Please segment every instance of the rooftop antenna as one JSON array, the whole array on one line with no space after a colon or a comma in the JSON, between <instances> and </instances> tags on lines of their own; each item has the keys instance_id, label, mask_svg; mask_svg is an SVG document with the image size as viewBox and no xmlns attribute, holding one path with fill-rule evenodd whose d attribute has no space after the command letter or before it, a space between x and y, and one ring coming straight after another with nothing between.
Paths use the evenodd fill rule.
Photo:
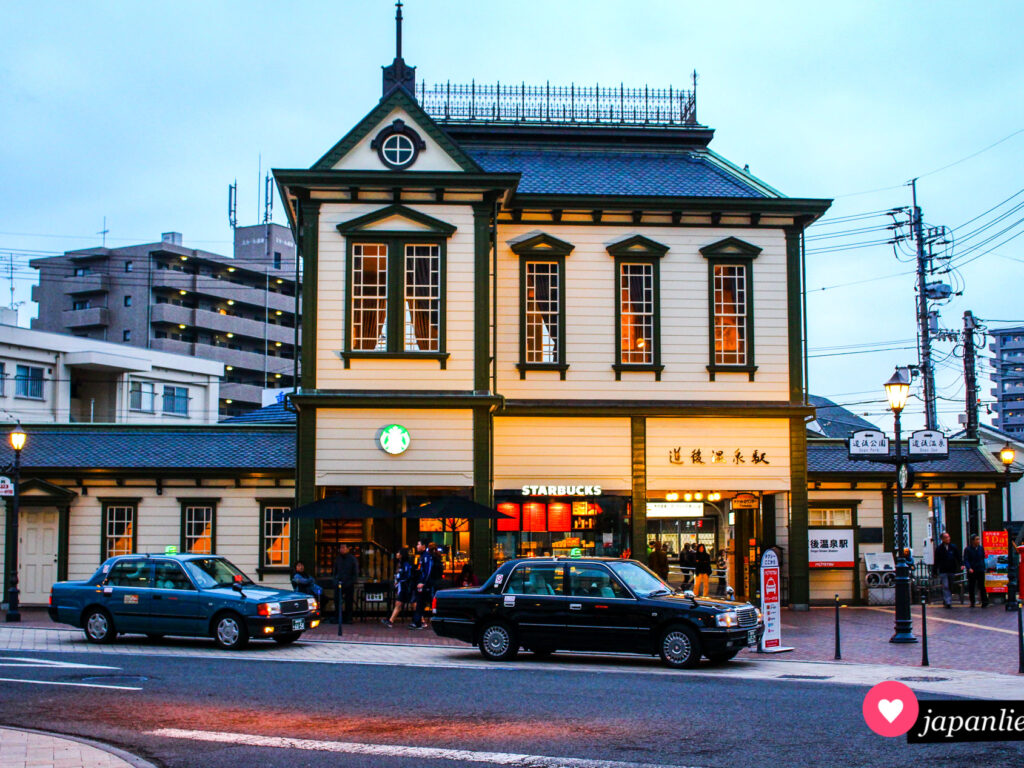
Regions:
<instances>
[{"instance_id":1,"label":"rooftop antenna","mask_svg":"<svg viewBox=\"0 0 1024 768\"><path fill-rule=\"evenodd\" d=\"M104 215L103 220L103 228L96 234L100 234L102 237L102 247L106 248L106 236L109 232L106 221L108 221Z\"/></svg>"},{"instance_id":2,"label":"rooftop antenna","mask_svg":"<svg viewBox=\"0 0 1024 768\"><path fill-rule=\"evenodd\" d=\"M258 167L257 190L257 214L256 221L259 221L260 211L260 187L262 180L262 158L261 153L258 153Z\"/></svg>"},{"instance_id":3,"label":"rooftop antenna","mask_svg":"<svg viewBox=\"0 0 1024 768\"><path fill-rule=\"evenodd\" d=\"M233 231L237 226L237 179L235 179L234 183L229 185L228 192L228 210L229 224Z\"/></svg>"},{"instance_id":4,"label":"rooftop antenna","mask_svg":"<svg viewBox=\"0 0 1024 768\"><path fill-rule=\"evenodd\" d=\"M271 174L268 172L265 177L264 192L264 205L263 224L271 223L273 207L273 200L274 194Z\"/></svg>"}]
</instances>

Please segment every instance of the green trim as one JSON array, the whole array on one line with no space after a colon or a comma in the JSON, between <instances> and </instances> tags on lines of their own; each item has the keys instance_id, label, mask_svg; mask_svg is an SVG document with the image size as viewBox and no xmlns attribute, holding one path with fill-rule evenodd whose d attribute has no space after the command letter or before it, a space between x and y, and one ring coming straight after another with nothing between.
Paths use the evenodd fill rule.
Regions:
<instances>
[{"instance_id":1,"label":"green trim","mask_svg":"<svg viewBox=\"0 0 1024 768\"><path fill-rule=\"evenodd\" d=\"M816 218L824 214L833 202L829 199L729 197L624 196L618 195L518 194L514 194L506 207L513 208L552 208L570 210L584 210L588 208L596 208L604 210L671 210L714 212L755 212L782 215L807 215Z\"/></svg>"},{"instance_id":2,"label":"green trim","mask_svg":"<svg viewBox=\"0 0 1024 768\"><path fill-rule=\"evenodd\" d=\"M62 581L68 580L69 576L69 538L70 516L70 507L66 505L58 508L58 525L57 580ZM135 540L133 537L133 549L136 549Z\"/></svg>"},{"instance_id":3,"label":"green trim","mask_svg":"<svg viewBox=\"0 0 1024 768\"><path fill-rule=\"evenodd\" d=\"M428 191L433 194L437 189L475 190L497 192L504 194L516 188L521 177L521 173L473 173L458 171L416 171L331 170L275 169L274 174L291 196L303 191L329 190L334 191L366 188L381 189L390 191L407 188ZM439 200L435 197L429 204L444 203L463 206L468 205L466 200Z\"/></svg>"},{"instance_id":4,"label":"green trim","mask_svg":"<svg viewBox=\"0 0 1024 768\"><path fill-rule=\"evenodd\" d=\"M708 148L704 147L702 151L694 153L701 154L713 165L717 165L721 168L740 177L740 181L754 187L763 193L779 198L786 198L783 194L746 170L741 168Z\"/></svg>"},{"instance_id":5,"label":"green trim","mask_svg":"<svg viewBox=\"0 0 1024 768\"><path fill-rule=\"evenodd\" d=\"M807 463L807 448L806 427L803 418L792 417L789 426L790 450L790 511L789 538L789 597L791 606L799 610L807 609L810 601L809 567Z\"/></svg>"},{"instance_id":6,"label":"green trim","mask_svg":"<svg viewBox=\"0 0 1024 768\"><path fill-rule=\"evenodd\" d=\"M284 566L268 566L264 565L266 551L265 516L267 507L286 507L290 509L294 509L294 499L283 497L281 498L258 498L259 507L258 530L259 546L256 571L261 580L267 573L289 573L294 562L294 535L289 534L289 563ZM297 524L297 520L291 519L291 524Z\"/></svg>"},{"instance_id":7,"label":"green trim","mask_svg":"<svg viewBox=\"0 0 1024 768\"><path fill-rule=\"evenodd\" d=\"M777 544L777 514L776 495L773 493L766 493L761 496L762 542L762 551Z\"/></svg>"},{"instance_id":8,"label":"green trim","mask_svg":"<svg viewBox=\"0 0 1024 768\"><path fill-rule=\"evenodd\" d=\"M489 407L474 407L473 412L473 500L488 507L493 505L492 465L493 461L493 422ZM474 571L482 575L492 572L495 566L493 548L495 524L493 520L480 519L471 521L471 539L470 544L471 560L474 565Z\"/></svg>"},{"instance_id":9,"label":"green trim","mask_svg":"<svg viewBox=\"0 0 1024 768\"><path fill-rule=\"evenodd\" d=\"M415 392L403 391L389 392L385 390L376 392L354 391L350 392L338 391L328 391L298 395L291 398L299 407L300 447L302 438L301 431L303 413L312 411L316 408L414 408L437 409L464 409L479 406L496 407L503 402L501 397L484 393L480 394L462 391L453 391L449 393L433 391L425 392Z\"/></svg>"},{"instance_id":10,"label":"green trim","mask_svg":"<svg viewBox=\"0 0 1024 768\"><path fill-rule=\"evenodd\" d=\"M404 236L409 237L420 233L413 231L399 231L386 233L378 231L364 231L366 227L380 221L397 216L429 228L428 234L438 235L448 237L456 231L457 227L441 220L400 204L393 204L338 224L336 229L344 236L361 234L374 235Z\"/></svg>"},{"instance_id":11,"label":"green trim","mask_svg":"<svg viewBox=\"0 0 1024 768\"><path fill-rule=\"evenodd\" d=\"M636 258L640 257L661 258L668 252L669 246L663 244L641 235L632 235L608 245L606 249L612 256Z\"/></svg>"},{"instance_id":12,"label":"green trim","mask_svg":"<svg viewBox=\"0 0 1024 768\"><path fill-rule=\"evenodd\" d=\"M802 259L800 243L803 230L802 227L786 227L785 231L786 245L788 331L789 377L790 402L804 402L805 383L804 356L802 284Z\"/></svg>"},{"instance_id":13,"label":"green trim","mask_svg":"<svg viewBox=\"0 0 1024 768\"><path fill-rule=\"evenodd\" d=\"M507 241L510 248L517 256L529 257L550 258L556 256L568 256L576 246L546 233L540 232L524 239L518 239Z\"/></svg>"},{"instance_id":14,"label":"green trim","mask_svg":"<svg viewBox=\"0 0 1024 768\"><path fill-rule=\"evenodd\" d=\"M565 257L575 247L554 238L548 238L569 249L560 254L555 252L555 247L551 246L551 251L543 255L543 248L540 252L532 245L527 247L525 243L514 244L511 249L520 256L519 261L519 361L516 366L520 373L520 379L525 379L527 371L559 371L561 381L566 379L566 372L569 367L567 362L566 301L566 268ZM535 363L527 362L527 306L526 285L528 263L555 263L557 274L558 308L557 361L553 363ZM540 235L526 242L532 242L548 235ZM518 251L517 247L523 247L523 251Z\"/></svg>"},{"instance_id":15,"label":"green trim","mask_svg":"<svg viewBox=\"0 0 1024 768\"><path fill-rule=\"evenodd\" d=\"M646 458L646 419L642 416L634 416L630 418L631 438L631 501L632 509L630 531L630 547L632 551L632 558L642 562L646 555L647 535L646 502L647 497Z\"/></svg>"},{"instance_id":16,"label":"green trim","mask_svg":"<svg viewBox=\"0 0 1024 768\"><path fill-rule=\"evenodd\" d=\"M300 221L298 231L299 258L301 258L303 269L302 287L297 292L301 297L301 310L302 342L299 350L301 367L300 378L302 388L315 388L317 372L316 358L318 308L318 236L320 203L311 201L304 201L299 204Z\"/></svg>"},{"instance_id":17,"label":"green trim","mask_svg":"<svg viewBox=\"0 0 1024 768\"><path fill-rule=\"evenodd\" d=\"M482 393L491 391L489 370L491 361L490 334L491 311L489 291L491 240L491 225L494 212L493 200L488 200L473 205L474 265L473 333L474 341L474 358L473 362L474 378L474 391Z\"/></svg>"},{"instance_id":18,"label":"green trim","mask_svg":"<svg viewBox=\"0 0 1024 768\"><path fill-rule=\"evenodd\" d=\"M183 554L189 553L186 547L186 520L185 511L188 506L207 506L212 507L211 534L211 553L217 554L217 523L219 498L201 498L177 497L180 507L180 525L179 552Z\"/></svg>"},{"instance_id":19,"label":"green trim","mask_svg":"<svg viewBox=\"0 0 1024 768\"><path fill-rule=\"evenodd\" d=\"M393 359L435 359L441 361L441 368L445 369L448 356L446 352L447 235L411 233L389 234L366 232L358 235L350 234L345 238L346 244L345 324L343 350L339 353L346 369L351 359L370 358ZM384 353L371 350L353 350L352 337L354 310L352 302L352 292L354 263L353 246L358 244L384 244L387 249L387 349ZM438 350L426 352L405 351L405 302L406 246L420 244L438 245L439 251L439 287Z\"/></svg>"},{"instance_id":20,"label":"green trim","mask_svg":"<svg viewBox=\"0 0 1024 768\"><path fill-rule=\"evenodd\" d=\"M316 500L316 463L317 411L315 407L303 408L300 403L297 419L295 508ZM315 563L315 521L303 518L294 521L292 532L292 551L294 559L300 559L307 563Z\"/></svg>"},{"instance_id":21,"label":"green trim","mask_svg":"<svg viewBox=\"0 0 1024 768\"><path fill-rule=\"evenodd\" d=\"M107 528L109 508L113 506L132 507L132 539L131 554L135 554L139 551L137 545L139 517L139 506L142 498L119 498L115 497L103 498L97 498L101 505L100 550L100 562L107 560Z\"/></svg>"},{"instance_id":22,"label":"green trim","mask_svg":"<svg viewBox=\"0 0 1024 768\"><path fill-rule=\"evenodd\" d=\"M400 88L396 88L383 97L376 107L369 113L323 156L312 166L311 170L329 170L350 151L367 137L374 128L388 117L394 109L401 108L408 114L415 126L423 131L453 159L466 172L482 172L480 166L456 144L418 104L413 97Z\"/></svg>"},{"instance_id":23,"label":"green trim","mask_svg":"<svg viewBox=\"0 0 1024 768\"><path fill-rule=\"evenodd\" d=\"M613 417L626 418L636 415L657 417L782 418L798 417L802 420L813 413L813 408L793 405L785 402L662 401L654 400L632 401L598 401L552 399L548 400L505 400L495 415L501 416L554 417Z\"/></svg>"},{"instance_id":24,"label":"green trim","mask_svg":"<svg viewBox=\"0 0 1024 768\"><path fill-rule=\"evenodd\" d=\"M715 381L717 373L746 373L750 382L754 381L757 368L755 361L755 317L753 260L763 251L760 247L734 237L729 237L703 247L699 251L708 262L708 320L709 362L707 366L710 381ZM746 303L745 307L746 362L740 365L716 363L714 292L715 288L714 271L717 266L743 266L744 272Z\"/></svg>"},{"instance_id":25,"label":"green trim","mask_svg":"<svg viewBox=\"0 0 1024 768\"><path fill-rule=\"evenodd\" d=\"M664 367L661 363L661 312L660 289L660 260L664 252L654 255L614 255L614 281L613 294L615 302L615 312L614 363L612 367L615 372L616 381L620 381L622 372L655 372L655 381L660 381ZM622 266L626 263L650 264L652 268L653 300L652 343L653 348L652 363L636 364L622 363L621 334L622 307L621 290L621 278ZM610 254L611 250L614 246L608 248Z\"/></svg>"}]
</instances>

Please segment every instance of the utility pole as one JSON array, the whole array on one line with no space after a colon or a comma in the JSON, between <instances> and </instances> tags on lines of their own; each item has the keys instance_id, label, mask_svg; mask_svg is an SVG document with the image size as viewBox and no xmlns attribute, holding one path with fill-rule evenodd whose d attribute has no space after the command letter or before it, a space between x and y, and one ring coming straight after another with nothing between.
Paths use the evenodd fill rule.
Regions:
<instances>
[{"instance_id":1,"label":"utility pole","mask_svg":"<svg viewBox=\"0 0 1024 768\"><path fill-rule=\"evenodd\" d=\"M912 216L913 235L916 243L917 261L917 305L920 367L924 386L925 414L926 428L930 430L938 430L937 407L934 373L931 357L931 332L929 326L928 307L926 289L926 276L930 269L930 257L925 251L925 242L922 229L922 214L917 202L915 178L911 182L913 199Z\"/></svg>"},{"instance_id":2,"label":"utility pole","mask_svg":"<svg viewBox=\"0 0 1024 768\"><path fill-rule=\"evenodd\" d=\"M964 350L964 375L966 394L966 438L973 440L978 440L978 398L975 359L975 349L974 332L978 326L971 311L965 311L963 316L964 322L963 338Z\"/></svg>"}]
</instances>

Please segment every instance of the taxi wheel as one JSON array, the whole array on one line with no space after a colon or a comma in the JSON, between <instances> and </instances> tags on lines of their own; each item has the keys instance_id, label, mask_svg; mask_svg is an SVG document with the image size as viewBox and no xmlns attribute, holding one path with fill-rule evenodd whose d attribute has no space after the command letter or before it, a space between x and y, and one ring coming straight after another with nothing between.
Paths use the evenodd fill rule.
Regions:
<instances>
[{"instance_id":1,"label":"taxi wheel","mask_svg":"<svg viewBox=\"0 0 1024 768\"><path fill-rule=\"evenodd\" d=\"M696 666L701 656L700 644L696 633L688 627L683 625L674 625L667 628L662 635L659 645L659 654L663 662L669 667L690 669Z\"/></svg>"},{"instance_id":2,"label":"taxi wheel","mask_svg":"<svg viewBox=\"0 0 1024 768\"><path fill-rule=\"evenodd\" d=\"M277 634L273 636L274 641L281 645L287 645L293 643L301 637L302 632L293 632L289 633Z\"/></svg>"},{"instance_id":3,"label":"taxi wheel","mask_svg":"<svg viewBox=\"0 0 1024 768\"><path fill-rule=\"evenodd\" d=\"M505 661L512 660L518 655L518 644L513 631L508 625L502 622L492 622L483 626L480 632L478 646L482 654L486 659L494 661Z\"/></svg>"},{"instance_id":4,"label":"taxi wheel","mask_svg":"<svg viewBox=\"0 0 1024 768\"><path fill-rule=\"evenodd\" d=\"M221 648L227 650L238 650L243 648L247 645L249 638L243 619L235 613L226 613L218 617L214 626L214 639Z\"/></svg>"},{"instance_id":5,"label":"taxi wheel","mask_svg":"<svg viewBox=\"0 0 1024 768\"><path fill-rule=\"evenodd\" d=\"M105 644L112 643L117 635L113 621L110 615L106 610L97 608L91 610L86 614L83 625L87 641L98 644Z\"/></svg>"},{"instance_id":6,"label":"taxi wheel","mask_svg":"<svg viewBox=\"0 0 1024 768\"><path fill-rule=\"evenodd\" d=\"M728 662L736 656L739 652L737 649L733 651L713 653L707 654L707 658L713 663L719 664Z\"/></svg>"}]
</instances>

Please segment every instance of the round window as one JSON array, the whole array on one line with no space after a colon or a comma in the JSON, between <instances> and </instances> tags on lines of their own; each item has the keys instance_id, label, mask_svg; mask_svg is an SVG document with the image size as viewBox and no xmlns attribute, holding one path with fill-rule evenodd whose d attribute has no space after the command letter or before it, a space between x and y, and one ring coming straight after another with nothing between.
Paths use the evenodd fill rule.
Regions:
<instances>
[{"instance_id":1,"label":"round window","mask_svg":"<svg viewBox=\"0 0 1024 768\"><path fill-rule=\"evenodd\" d=\"M393 133L382 142L381 153L386 162L395 167L401 167L410 164L416 153L414 142L406 135L401 133Z\"/></svg>"}]
</instances>

